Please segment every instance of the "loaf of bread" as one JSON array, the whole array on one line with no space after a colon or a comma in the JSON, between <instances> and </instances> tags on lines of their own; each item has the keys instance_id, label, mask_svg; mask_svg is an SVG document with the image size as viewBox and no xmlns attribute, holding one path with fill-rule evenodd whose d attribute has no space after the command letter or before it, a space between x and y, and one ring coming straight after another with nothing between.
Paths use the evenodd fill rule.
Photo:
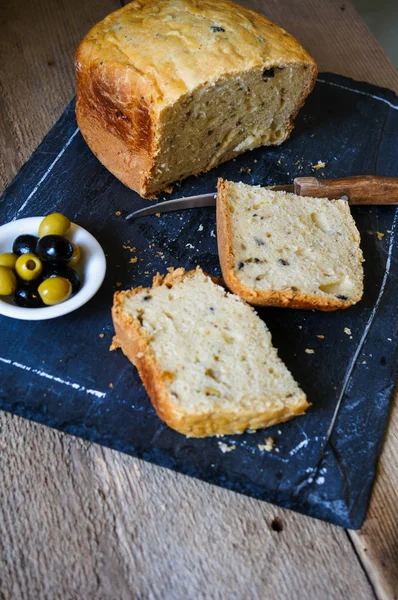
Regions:
<instances>
[{"instance_id":1,"label":"loaf of bread","mask_svg":"<svg viewBox=\"0 0 398 600\"><path fill-rule=\"evenodd\" d=\"M361 299L363 292L363 258L360 246L360 237L347 201L304 197L241 183L234 183L220 179L218 183L217 204L217 223L219 256L224 279L229 289L254 305L290 307L329 311L348 307Z\"/></svg>"},{"instance_id":2,"label":"loaf of bread","mask_svg":"<svg viewBox=\"0 0 398 600\"><path fill-rule=\"evenodd\" d=\"M122 182L143 196L153 197L177 180L205 171L247 150L263 145L280 144L287 138L293 126L293 119L316 81L317 69L313 60L292 36L260 15L227 0L136 0L111 14L93 28L82 41L76 52L77 92L76 116L81 132L95 155Z\"/></svg>"},{"instance_id":3,"label":"loaf of bread","mask_svg":"<svg viewBox=\"0 0 398 600\"><path fill-rule=\"evenodd\" d=\"M159 417L172 428L190 437L202 437L220 434L242 433L246 428L257 429L281 422L303 413L308 406L306 398L281 360L271 342L271 336L267 328L251 307L238 297L228 293L198 268L190 273L178 268L164 277L155 276L152 288L140 288L115 293L112 315L116 334L112 348L121 347L124 353L135 365Z\"/></svg>"}]
</instances>

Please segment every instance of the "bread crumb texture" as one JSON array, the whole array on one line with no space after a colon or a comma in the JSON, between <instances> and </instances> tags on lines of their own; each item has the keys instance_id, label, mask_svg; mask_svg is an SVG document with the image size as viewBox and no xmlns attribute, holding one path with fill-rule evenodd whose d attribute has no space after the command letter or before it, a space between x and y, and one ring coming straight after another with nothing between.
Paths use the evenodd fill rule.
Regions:
<instances>
[{"instance_id":1,"label":"bread crumb texture","mask_svg":"<svg viewBox=\"0 0 398 600\"><path fill-rule=\"evenodd\" d=\"M218 442L218 445L222 453L227 453L232 451L236 449L236 445L234 444L229 446L229 445L223 442Z\"/></svg>"},{"instance_id":2,"label":"bread crumb texture","mask_svg":"<svg viewBox=\"0 0 398 600\"><path fill-rule=\"evenodd\" d=\"M120 346L129 359L136 365L158 415L171 427L188 436L199 437L239 433L247 429L254 430L281 422L303 413L308 406L306 398L272 345L270 332L255 311L238 297L227 292L198 268L194 271L186 272L182 269L173 270L165 277L155 276L152 288L140 288L116 293L112 312L116 333L113 348Z\"/></svg>"},{"instance_id":3,"label":"bread crumb texture","mask_svg":"<svg viewBox=\"0 0 398 600\"><path fill-rule=\"evenodd\" d=\"M217 199L217 220L220 260L224 278L229 288L253 305L269 305L330 310L347 307L359 301L363 293L363 256L360 247L360 236L346 201L304 197L250 185L219 180Z\"/></svg>"},{"instance_id":4,"label":"bread crumb texture","mask_svg":"<svg viewBox=\"0 0 398 600\"><path fill-rule=\"evenodd\" d=\"M325 168L326 164L324 161L317 160L319 161L314 165L312 165L312 169L317 171L318 170Z\"/></svg>"},{"instance_id":5,"label":"bread crumb texture","mask_svg":"<svg viewBox=\"0 0 398 600\"><path fill-rule=\"evenodd\" d=\"M106 167L128 186L146 196L153 196L166 189L175 181L207 170L245 151L261 145L280 144L289 136L295 116L315 83L317 71L314 61L292 36L260 15L229 1L220 0L136 0L111 14L93 28L82 41L76 53L77 93L77 118L80 129L89 146Z\"/></svg>"},{"instance_id":6,"label":"bread crumb texture","mask_svg":"<svg viewBox=\"0 0 398 600\"><path fill-rule=\"evenodd\" d=\"M274 446L274 439L271 437L269 437L265 439L265 444L258 444L258 447L260 451L263 451L270 452L273 450Z\"/></svg>"}]
</instances>

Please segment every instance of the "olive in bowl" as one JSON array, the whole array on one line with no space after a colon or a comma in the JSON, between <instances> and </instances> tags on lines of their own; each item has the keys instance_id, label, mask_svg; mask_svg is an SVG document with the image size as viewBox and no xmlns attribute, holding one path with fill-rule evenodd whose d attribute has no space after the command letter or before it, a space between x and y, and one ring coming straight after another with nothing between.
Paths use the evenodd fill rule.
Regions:
<instances>
[{"instance_id":1,"label":"olive in bowl","mask_svg":"<svg viewBox=\"0 0 398 600\"><path fill-rule=\"evenodd\" d=\"M17 306L25 308L39 308L45 306L38 292L36 283L28 283L18 288L14 296L14 301Z\"/></svg>"},{"instance_id":2,"label":"olive in bowl","mask_svg":"<svg viewBox=\"0 0 398 600\"><path fill-rule=\"evenodd\" d=\"M72 295L78 292L81 286L81 281L79 276L77 272L73 269L66 265L58 263L45 263L44 268L42 274L42 280L55 277L64 277L71 283L72 287Z\"/></svg>"},{"instance_id":3,"label":"olive in bowl","mask_svg":"<svg viewBox=\"0 0 398 600\"><path fill-rule=\"evenodd\" d=\"M40 224L38 232L40 238L49 235L56 235L65 236L69 232L71 225L70 221L64 214L57 212L46 216Z\"/></svg>"},{"instance_id":4,"label":"olive in bowl","mask_svg":"<svg viewBox=\"0 0 398 600\"><path fill-rule=\"evenodd\" d=\"M80 261L81 257L81 251L79 246L73 242L71 242L73 247L73 253L72 257L68 263L70 267L77 265Z\"/></svg>"},{"instance_id":5,"label":"olive in bowl","mask_svg":"<svg viewBox=\"0 0 398 600\"><path fill-rule=\"evenodd\" d=\"M72 295L72 286L69 280L63 277L55 276L44 280L38 287L38 292L43 303L50 306L64 302Z\"/></svg>"},{"instance_id":6,"label":"olive in bowl","mask_svg":"<svg viewBox=\"0 0 398 600\"><path fill-rule=\"evenodd\" d=\"M36 279L41 275L43 268L43 264L41 260L34 254L29 253L19 256L15 264L15 270L17 274L22 280L27 281L32 281Z\"/></svg>"},{"instance_id":7,"label":"olive in bowl","mask_svg":"<svg viewBox=\"0 0 398 600\"><path fill-rule=\"evenodd\" d=\"M8 296L14 294L17 286L17 280L15 275L13 271L9 268L4 266L0 266L0 295L4 296Z\"/></svg>"},{"instance_id":8,"label":"olive in bowl","mask_svg":"<svg viewBox=\"0 0 398 600\"><path fill-rule=\"evenodd\" d=\"M37 243L39 238L37 236L28 234L22 234L17 237L13 242L12 251L15 255L19 256L23 254L35 254L36 250Z\"/></svg>"},{"instance_id":9,"label":"olive in bowl","mask_svg":"<svg viewBox=\"0 0 398 600\"><path fill-rule=\"evenodd\" d=\"M69 262L72 258L74 251L72 243L61 235L46 235L37 241L36 253L41 260L54 262L65 263Z\"/></svg>"},{"instance_id":10,"label":"olive in bowl","mask_svg":"<svg viewBox=\"0 0 398 600\"><path fill-rule=\"evenodd\" d=\"M0 255L0 266L9 267L7 268L13 269L15 268L15 264L17 259L17 255L11 252L5 252L1 254Z\"/></svg>"}]
</instances>

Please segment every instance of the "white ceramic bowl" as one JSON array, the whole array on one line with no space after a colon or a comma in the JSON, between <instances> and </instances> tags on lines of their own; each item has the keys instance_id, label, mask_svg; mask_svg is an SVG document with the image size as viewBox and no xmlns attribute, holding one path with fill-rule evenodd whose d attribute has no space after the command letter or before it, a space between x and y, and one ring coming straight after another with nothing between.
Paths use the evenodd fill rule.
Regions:
<instances>
[{"instance_id":1,"label":"white ceramic bowl","mask_svg":"<svg viewBox=\"0 0 398 600\"><path fill-rule=\"evenodd\" d=\"M99 289L104 279L106 270L106 260L102 247L88 231L73 223L67 237L79 246L82 254L82 258L75 268L81 278L82 284L80 290L66 301L56 305L39 308L25 308L14 305L12 297L0 296L0 314L8 317L25 320L44 320L58 317L74 311L90 300ZM31 234L37 236L39 225L44 217L31 217L10 222L0 227L0 253L11 252L14 239L22 234Z\"/></svg>"}]
</instances>

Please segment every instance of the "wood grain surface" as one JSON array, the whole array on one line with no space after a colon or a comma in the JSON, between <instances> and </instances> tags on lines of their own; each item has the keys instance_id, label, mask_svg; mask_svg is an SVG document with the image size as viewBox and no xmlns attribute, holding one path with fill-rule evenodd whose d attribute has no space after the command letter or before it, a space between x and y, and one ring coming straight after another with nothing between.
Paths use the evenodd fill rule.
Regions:
<instances>
[{"instance_id":1,"label":"wood grain surface","mask_svg":"<svg viewBox=\"0 0 398 600\"><path fill-rule=\"evenodd\" d=\"M329 179L321 179L314 177L296 177L294 180L294 192L299 195L322 198L338 199L345 195L348 197L350 205L377 205L398 204L398 177L386 177L371 175L361 175L341 178Z\"/></svg>"},{"instance_id":2,"label":"wood grain surface","mask_svg":"<svg viewBox=\"0 0 398 600\"><path fill-rule=\"evenodd\" d=\"M362 530L351 532L200 482L4 413L0 413L0 598L163 598L222 598L391 599L398 598L398 407L395 401L368 515ZM74 92L73 55L75 47L90 26L121 4L116 0L41 0L4 2L0 4L0 183L3 190L60 115ZM350 3L340 0L253 0L244 2L292 32L316 58L319 68L398 90L397 73Z\"/></svg>"}]
</instances>

